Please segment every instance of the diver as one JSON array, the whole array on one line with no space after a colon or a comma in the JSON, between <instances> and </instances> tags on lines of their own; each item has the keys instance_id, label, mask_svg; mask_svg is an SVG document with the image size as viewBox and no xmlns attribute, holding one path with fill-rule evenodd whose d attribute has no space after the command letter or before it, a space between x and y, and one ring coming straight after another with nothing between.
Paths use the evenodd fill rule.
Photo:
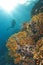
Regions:
<instances>
[{"instance_id":1,"label":"diver","mask_svg":"<svg viewBox=\"0 0 43 65\"><path fill-rule=\"evenodd\" d=\"M7 30L12 29L15 27L16 21L13 19L11 23L11 26L7 28Z\"/></svg>"}]
</instances>

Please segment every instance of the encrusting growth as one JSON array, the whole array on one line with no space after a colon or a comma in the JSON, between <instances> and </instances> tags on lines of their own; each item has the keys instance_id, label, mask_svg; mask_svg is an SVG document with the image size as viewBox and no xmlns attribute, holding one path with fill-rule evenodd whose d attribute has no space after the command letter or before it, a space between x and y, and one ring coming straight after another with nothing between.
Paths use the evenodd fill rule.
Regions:
<instances>
[{"instance_id":1,"label":"encrusting growth","mask_svg":"<svg viewBox=\"0 0 43 65\"><path fill-rule=\"evenodd\" d=\"M8 40L6 45L9 51L9 55L13 58L15 64L24 65L36 65L34 64L38 65L42 65L43 63L43 13L40 13L38 14L34 16L33 16L29 23L25 23L22 25L24 25L21 31L17 33L12 35Z\"/></svg>"}]
</instances>

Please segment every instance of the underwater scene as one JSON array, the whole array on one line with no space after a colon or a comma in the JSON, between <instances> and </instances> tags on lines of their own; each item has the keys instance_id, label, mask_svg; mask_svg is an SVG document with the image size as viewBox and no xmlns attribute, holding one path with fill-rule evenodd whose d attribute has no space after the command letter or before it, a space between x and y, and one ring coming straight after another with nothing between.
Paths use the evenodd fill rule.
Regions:
<instances>
[{"instance_id":1,"label":"underwater scene","mask_svg":"<svg viewBox=\"0 0 43 65\"><path fill-rule=\"evenodd\" d=\"M43 0L0 0L0 65L43 65Z\"/></svg>"}]
</instances>

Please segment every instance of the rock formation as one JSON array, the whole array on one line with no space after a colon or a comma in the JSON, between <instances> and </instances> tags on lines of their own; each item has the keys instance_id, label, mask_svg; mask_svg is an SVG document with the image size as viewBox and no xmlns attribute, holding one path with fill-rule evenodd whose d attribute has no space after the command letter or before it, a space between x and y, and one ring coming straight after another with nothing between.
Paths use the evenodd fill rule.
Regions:
<instances>
[{"instance_id":1,"label":"rock formation","mask_svg":"<svg viewBox=\"0 0 43 65\"><path fill-rule=\"evenodd\" d=\"M8 40L6 45L8 49L9 53L9 54L13 59L15 64L24 65L42 65L43 63L43 13L40 13L36 15L32 17L32 18L29 23L25 23L24 22L23 27L21 31L17 33L12 35Z\"/></svg>"}]
</instances>

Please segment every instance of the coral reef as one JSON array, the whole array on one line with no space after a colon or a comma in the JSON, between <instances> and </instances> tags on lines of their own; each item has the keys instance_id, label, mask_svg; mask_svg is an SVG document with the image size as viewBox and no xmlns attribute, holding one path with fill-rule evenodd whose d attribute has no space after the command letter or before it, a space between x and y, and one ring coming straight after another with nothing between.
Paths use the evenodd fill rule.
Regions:
<instances>
[{"instance_id":1,"label":"coral reef","mask_svg":"<svg viewBox=\"0 0 43 65\"><path fill-rule=\"evenodd\" d=\"M24 65L42 65L43 63L43 13L40 13L36 15L32 17L32 18L29 23L25 23L24 22L23 27L21 31L17 33L12 35L8 40L6 45L8 49L9 53L9 57L10 55L13 59L15 64Z\"/></svg>"}]
</instances>

